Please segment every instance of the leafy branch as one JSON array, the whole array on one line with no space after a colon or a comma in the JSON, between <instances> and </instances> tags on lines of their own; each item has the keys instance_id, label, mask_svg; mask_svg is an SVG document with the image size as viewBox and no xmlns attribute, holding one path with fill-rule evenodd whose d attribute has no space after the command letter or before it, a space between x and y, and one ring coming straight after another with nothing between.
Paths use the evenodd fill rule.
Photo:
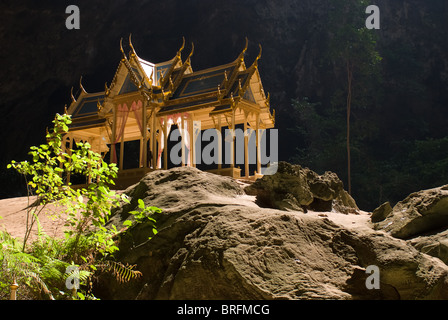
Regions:
<instances>
[{"instance_id":1,"label":"leafy branch","mask_svg":"<svg viewBox=\"0 0 448 320\"><path fill-rule=\"evenodd\" d=\"M119 282L124 282L139 277L142 273L132 267L109 259L118 249L116 236L120 233L113 224L106 228L111 214L111 209L119 206L123 201L130 202L125 195L120 195L109 189L117 175L118 169L115 164L108 164L102 160L101 155L92 151L89 143L77 142L74 149L67 148L65 142L71 120L71 116L57 114L53 122L55 127L46 135L47 143L30 149L31 161L12 162L7 166L16 170L24 176L28 191L28 203L25 235L19 251L17 247L19 243L11 240L15 250L10 250L6 244L0 246L0 260L4 266L0 270L15 276L21 275L38 283L43 291L52 297L50 290L42 278L44 274L50 279L58 279L56 283L71 276L79 277L86 285L88 279L93 276L96 270L100 269L112 272ZM63 213L67 213L65 239L61 244L55 240L47 241L39 223L39 216L44 212L49 213L49 204L61 207ZM152 213L161 211L155 207L146 207L143 201L139 199L138 210L131 212L135 222L125 221L126 231L134 224L149 221L154 234L158 233ZM39 255L39 259L26 252L27 244L33 227L37 222L39 242L31 247ZM66 178L71 175L82 176L92 182L82 188L73 188ZM76 274L64 274L61 270L70 264L64 261L69 261L81 270ZM61 252L55 253L49 249L54 245L61 246ZM77 291L77 297L83 299L87 296ZM36 198L32 204L32 197Z\"/></svg>"}]
</instances>

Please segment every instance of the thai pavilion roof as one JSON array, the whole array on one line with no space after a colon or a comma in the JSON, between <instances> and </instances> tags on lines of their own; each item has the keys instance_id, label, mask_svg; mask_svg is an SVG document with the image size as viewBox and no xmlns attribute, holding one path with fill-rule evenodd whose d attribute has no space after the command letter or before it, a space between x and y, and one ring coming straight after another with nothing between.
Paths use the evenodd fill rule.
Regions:
<instances>
[{"instance_id":1,"label":"thai pavilion roof","mask_svg":"<svg viewBox=\"0 0 448 320\"><path fill-rule=\"evenodd\" d=\"M251 66L246 67L244 56L247 49L247 38L246 45L238 57L232 62L219 66L193 72L191 65L191 60L194 50L193 44L189 54L186 59L182 61L182 52L185 46L185 40L175 56L171 59L157 64L144 60L138 56L129 37L130 52L126 56L121 40L120 45L122 57L109 87L106 82L105 91L94 93L87 93L80 82L81 92L77 99L72 96L72 103L67 112L72 115L73 123L71 127L74 131L107 124L106 118L111 114L114 105L127 98L132 97L149 100L149 108L154 107L159 117L184 112L202 112L203 118L211 123L213 116L220 114L227 114L236 108L244 109L248 112L258 113L264 128L272 128L274 124L274 116L270 113L269 96L265 96L258 68L258 61L261 56L261 45L259 54Z\"/></svg>"}]
</instances>

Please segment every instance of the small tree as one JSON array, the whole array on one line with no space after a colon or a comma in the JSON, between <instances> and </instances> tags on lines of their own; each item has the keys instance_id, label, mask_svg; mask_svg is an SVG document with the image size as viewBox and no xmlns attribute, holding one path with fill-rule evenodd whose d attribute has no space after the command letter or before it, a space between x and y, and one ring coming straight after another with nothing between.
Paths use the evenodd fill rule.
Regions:
<instances>
[{"instance_id":1,"label":"small tree","mask_svg":"<svg viewBox=\"0 0 448 320\"><path fill-rule=\"evenodd\" d=\"M12 161L7 168L14 168L25 177L28 190L28 202L25 231L22 250L24 251L33 227L41 213L47 211L49 204L65 206L65 212L69 215L68 224L72 229L66 232L69 237L75 235L78 240L81 234L92 224L97 227L104 225L113 206L117 206L121 198L115 192L110 190L109 185L115 184L113 180L117 175L118 170L115 164L108 164L102 160L101 156L91 150L89 143L76 143L75 150L63 150L62 145L63 135L68 133L68 127L71 122L71 117L65 114L61 115L57 114L54 120L54 129L46 135L47 143L37 147L33 145L30 149L31 161L24 161L20 162ZM94 182L83 188L73 189L70 183L66 184L64 178L69 174L76 174L91 178ZM36 196L36 200L31 204L31 196ZM75 240L75 249L78 242Z\"/></svg>"},{"instance_id":2,"label":"small tree","mask_svg":"<svg viewBox=\"0 0 448 320\"><path fill-rule=\"evenodd\" d=\"M63 146L63 136L68 133L71 117L65 114L61 115L57 114L53 122L55 127L46 135L47 143L29 148L32 161L11 162L7 168L14 168L25 177L28 190L28 202L25 232L22 248L24 254L34 224L39 223L39 216L43 213L49 213L49 204L60 206L62 213L68 214L65 247L66 253L65 260L78 263L83 263L86 269L84 273L89 275L97 269L108 270L112 272L119 281L127 281L141 275L139 271L132 269L136 266L128 266L118 262L108 260L109 255L118 250L115 237L119 232L113 224L109 228L105 227L111 213L111 209L120 205L123 201L129 203L127 197L109 189L114 183L118 170L115 164L108 164L102 160L101 155L92 151L90 144L79 142L73 150L66 150ZM139 206L141 210L134 213L137 223L147 219L153 227L153 233L156 235L155 220L148 215L161 210L157 208L142 205L143 201L139 199ZM82 188L73 188L71 183L66 183L65 177L72 174L88 178L93 182ZM125 227L122 232L134 225L129 221L124 222ZM31 204L31 196L36 196L36 200ZM86 297L79 292L78 297Z\"/></svg>"},{"instance_id":3,"label":"small tree","mask_svg":"<svg viewBox=\"0 0 448 320\"><path fill-rule=\"evenodd\" d=\"M368 30L365 26L365 10L368 5L367 1L363 0L332 0L332 12L329 18L329 23L332 33L329 44L329 50L330 58L333 62L333 67L337 73L341 72L345 73L346 83L346 97L345 101L346 107L346 136L348 192L351 194L351 171L350 134L350 121L354 91L354 81L361 81L360 78L376 73L376 68L381 59L376 48L376 35L374 30Z\"/></svg>"}]
</instances>

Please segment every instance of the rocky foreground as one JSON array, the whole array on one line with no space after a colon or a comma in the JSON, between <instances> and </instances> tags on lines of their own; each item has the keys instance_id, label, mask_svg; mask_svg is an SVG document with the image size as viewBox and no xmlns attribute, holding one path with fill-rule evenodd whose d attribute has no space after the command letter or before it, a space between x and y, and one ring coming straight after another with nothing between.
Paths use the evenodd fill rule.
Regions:
<instances>
[{"instance_id":1,"label":"rocky foreground","mask_svg":"<svg viewBox=\"0 0 448 320\"><path fill-rule=\"evenodd\" d=\"M343 190L342 183L335 174L329 173L320 176L308 169L280 162L277 174L264 178L249 186L227 177L218 176L187 167L149 173L138 183L125 191L132 201L115 212L111 222L119 226L137 206L137 200L142 198L147 205L160 207L164 212L156 215L158 232L149 242L152 228L148 225L138 224L121 238L118 260L136 265L143 274L142 278L125 284L118 284L104 276L96 286L96 295L105 299L448 299L447 232L447 187L414 194L394 207L385 204L372 214L359 210L354 200ZM378 266L380 283L379 289L368 289L366 267Z\"/></svg>"}]
</instances>

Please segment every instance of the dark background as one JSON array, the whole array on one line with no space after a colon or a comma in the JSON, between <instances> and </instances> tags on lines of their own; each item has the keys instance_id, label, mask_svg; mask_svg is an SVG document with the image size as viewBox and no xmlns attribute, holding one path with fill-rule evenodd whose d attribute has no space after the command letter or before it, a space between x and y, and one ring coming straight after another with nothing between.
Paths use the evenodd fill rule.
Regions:
<instances>
[{"instance_id":1,"label":"dark background","mask_svg":"<svg viewBox=\"0 0 448 320\"><path fill-rule=\"evenodd\" d=\"M0 198L23 195L23 180L5 165L12 160L25 160L30 146L40 143L56 112L63 112L64 105L70 103L70 87L77 91L80 75L87 92L103 91L105 82L110 83L120 60L119 40L132 34L133 44L140 57L155 63L171 59L180 47L183 35L187 42L184 55L188 54L193 41L195 48L192 64L194 71L234 61L244 46L246 36L250 41L245 63L250 65L258 53L258 43L264 48L259 68L265 90L271 94L271 105L276 111L276 127L279 131L279 159L300 164L320 173L327 170L336 172L346 185L345 105L334 103L344 88L345 76L335 71L327 60L328 37L335 27L328 22L332 9L332 0L299 0L153 1L47 1L0 1L1 76L0 81ZM448 183L448 102L448 3L444 0L380 0L369 3L378 5L381 11L381 29L370 31L376 33L378 50L381 56L380 79L355 79L358 85L368 90L365 104L352 106L352 193L361 209L372 210L387 199L393 203L402 199L411 192ZM72 3L80 8L81 30L66 30L66 7ZM307 112L300 112L296 102L309 107ZM353 13L368 18L364 11Z\"/></svg>"}]
</instances>

